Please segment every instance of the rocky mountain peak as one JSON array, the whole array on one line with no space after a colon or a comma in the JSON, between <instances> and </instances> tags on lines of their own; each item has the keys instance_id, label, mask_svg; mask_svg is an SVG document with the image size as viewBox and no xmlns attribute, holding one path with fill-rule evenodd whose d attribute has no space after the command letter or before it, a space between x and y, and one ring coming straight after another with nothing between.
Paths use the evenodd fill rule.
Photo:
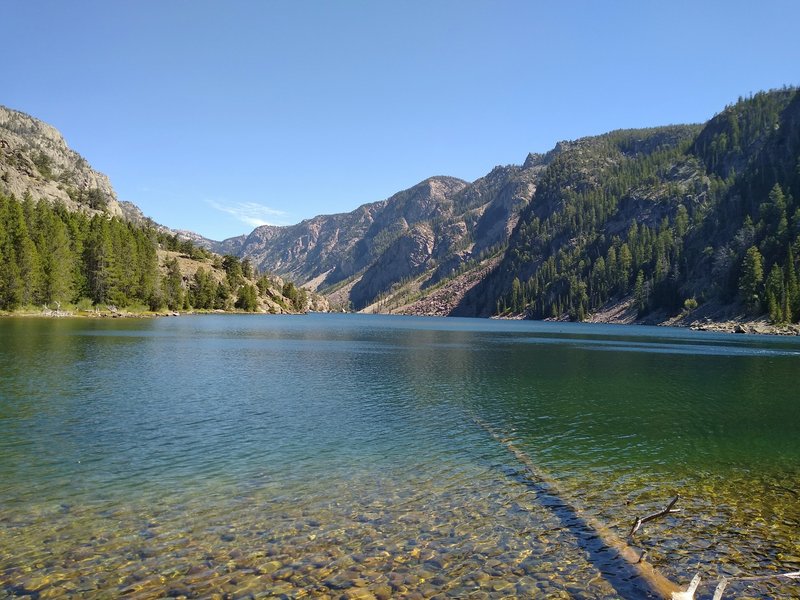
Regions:
<instances>
[{"instance_id":1,"label":"rocky mountain peak","mask_svg":"<svg viewBox=\"0 0 800 600\"><path fill-rule=\"evenodd\" d=\"M530 169L536 167L543 166L545 162L546 155L538 153L529 153L526 158L522 166L523 169Z\"/></svg>"},{"instance_id":2,"label":"rocky mountain peak","mask_svg":"<svg viewBox=\"0 0 800 600\"><path fill-rule=\"evenodd\" d=\"M54 127L19 111L0 106L0 191L21 198L28 194L35 200L43 199L50 202L61 201L71 210L98 211L136 221L145 219L140 210L129 203L120 203L108 177L92 169L86 159L68 147L61 133Z\"/></svg>"}]
</instances>

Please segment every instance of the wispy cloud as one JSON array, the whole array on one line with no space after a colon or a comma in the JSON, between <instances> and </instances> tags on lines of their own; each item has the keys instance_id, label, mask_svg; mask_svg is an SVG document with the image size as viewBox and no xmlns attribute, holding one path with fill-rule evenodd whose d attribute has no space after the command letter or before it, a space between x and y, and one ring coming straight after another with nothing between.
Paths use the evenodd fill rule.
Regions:
<instances>
[{"instance_id":1,"label":"wispy cloud","mask_svg":"<svg viewBox=\"0 0 800 600\"><path fill-rule=\"evenodd\" d=\"M212 200L206 202L215 209L230 215L242 222L250 226L255 227L262 225L273 225L278 224L282 221L281 217L285 217L288 213L254 202L229 202L225 203Z\"/></svg>"}]
</instances>

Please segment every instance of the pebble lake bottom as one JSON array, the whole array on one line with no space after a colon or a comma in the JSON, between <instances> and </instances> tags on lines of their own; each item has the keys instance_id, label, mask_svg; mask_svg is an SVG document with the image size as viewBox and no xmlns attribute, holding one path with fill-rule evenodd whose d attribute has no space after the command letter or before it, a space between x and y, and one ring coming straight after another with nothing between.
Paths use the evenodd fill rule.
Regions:
<instances>
[{"instance_id":1,"label":"pebble lake bottom","mask_svg":"<svg viewBox=\"0 0 800 600\"><path fill-rule=\"evenodd\" d=\"M294 317L210 315L151 320L3 319L0 328L0 598L226 598L648 598L638 579L621 577L617 564L589 542L594 534L568 507L574 505L624 538L636 517L660 510L677 493L681 512L646 524L633 541L663 575L685 587L697 572L703 578L696 598L710 598L719 578L800 571L800 339L738 336L666 328L351 315L313 315ZM730 582L724 598L800 598L798 581ZM475 421L487 422L559 484L556 496Z\"/></svg>"}]
</instances>

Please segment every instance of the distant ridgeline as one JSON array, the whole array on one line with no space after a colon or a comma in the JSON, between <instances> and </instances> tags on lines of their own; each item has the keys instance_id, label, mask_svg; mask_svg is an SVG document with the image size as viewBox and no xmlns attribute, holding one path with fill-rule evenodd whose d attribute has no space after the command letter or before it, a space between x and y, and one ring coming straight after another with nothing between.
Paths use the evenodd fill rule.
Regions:
<instances>
[{"instance_id":1,"label":"distant ridgeline","mask_svg":"<svg viewBox=\"0 0 800 600\"><path fill-rule=\"evenodd\" d=\"M28 196L22 202L0 193L0 309L5 310L61 303L83 305L113 305L119 307L142 306L154 311L165 308L178 310L190 308L282 312L294 312L308 309L310 300L306 292L276 278L255 273L249 261L230 256L218 256L147 224L136 224L100 213L92 215L69 210L61 203L35 202Z\"/></svg>"},{"instance_id":2,"label":"distant ridgeline","mask_svg":"<svg viewBox=\"0 0 800 600\"><path fill-rule=\"evenodd\" d=\"M621 131L564 144L540 176L531 202L524 208L500 264L465 297L455 313L472 315L521 314L534 319L567 316L578 320L614 301L632 300L640 316L655 311L673 315L712 301L720 305L737 305L755 315L766 311L774 322L796 322L800 317L800 291L798 283L800 248L800 94L792 87L741 99L704 125Z\"/></svg>"}]
</instances>

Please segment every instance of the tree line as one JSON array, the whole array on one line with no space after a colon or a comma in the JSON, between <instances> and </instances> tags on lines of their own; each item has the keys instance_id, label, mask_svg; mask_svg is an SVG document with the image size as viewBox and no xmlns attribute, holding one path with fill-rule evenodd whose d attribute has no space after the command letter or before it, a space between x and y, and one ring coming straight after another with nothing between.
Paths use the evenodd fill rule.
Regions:
<instances>
[{"instance_id":1,"label":"tree line","mask_svg":"<svg viewBox=\"0 0 800 600\"><path fill-rule=\"evenodd\" d=\"M141 306L154 311L166 308L176 310L193 308L254 311L259 309L259 299L270 299L287 310L304 310L307 303L307 293L290 283L285 284L265 274L257 273L249 261L232 256L221 257L176 236L158 230L150 224L135 224L100 213L92 215L68 210L62 203L36 202L28 194L21 200L0 193L0 310L11 311L23 307L38 307L61 303L88 307L94 305L113 305L119 307ZM170 258L160 268L158 253L159 248L173 251L192 259L209 263L208 268L200 267L190 278L184 275L176 257Z\"/></svg>"}]
</instances>

